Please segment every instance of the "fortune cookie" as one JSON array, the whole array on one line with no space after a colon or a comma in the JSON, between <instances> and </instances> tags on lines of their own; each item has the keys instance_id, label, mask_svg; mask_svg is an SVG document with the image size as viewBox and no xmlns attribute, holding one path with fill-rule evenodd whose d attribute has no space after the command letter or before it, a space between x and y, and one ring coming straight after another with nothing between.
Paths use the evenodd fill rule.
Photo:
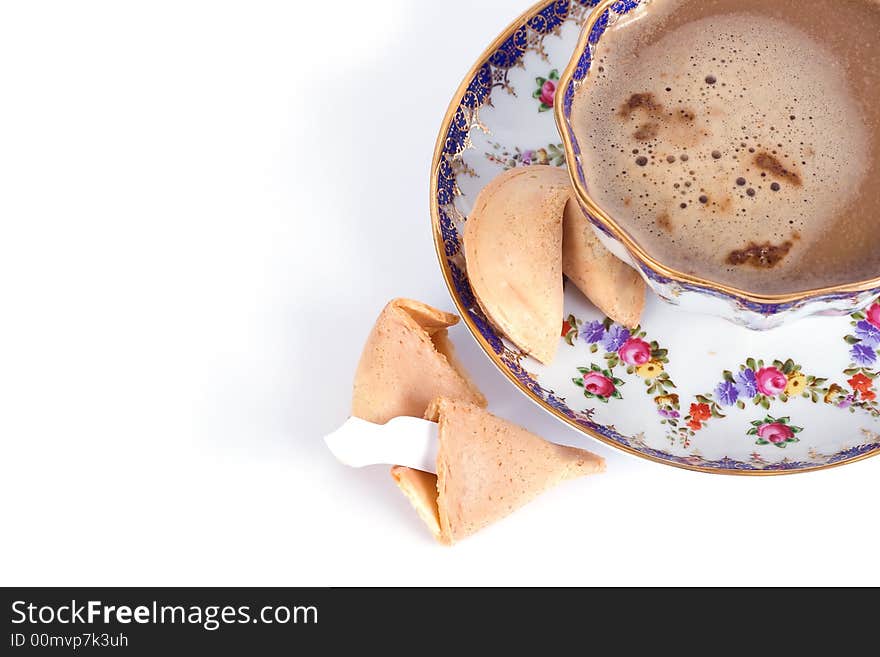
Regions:
<instances>
[{"instance_id":1,"label":"fortune cookie","mask_svg":"<svg viewBox=\"0 0 880 657\"><path fill-rule=\"evenodd\" d=\"M562 266L563 272L596 307L614 321L631 328L638 325L645 304L646 286L641 276L631 267L612 254L600 241L589 221L583 214L574 199L570 199L564 208L564 228Z\"/></svg>"},{"instance_id":2,"label":"fortune cookie","mask_svg":"<svg viewBox=\"0 0 880 657\"><path fill-rule=\"evenodd\" d=\"M438 396L460 399L485 407L486 400L455 357L453 346L447 336L447 328L456 324L460 320L456 315L444 312L417 301L406 299L394 299L384 308L367 340L355 375L352 406L352 415L375 424L383 424L398 416L422 417L431 401Z\"/></svg>"},{"instance_id":3,"label":"fortune cookie","mask_svg":"<svg viewBox=\"0 0 880 657\"><path fill-rule=\"evenodd\" d=\"M469 279L477 301L491 323L521 349L543 363L553 362L559 343L559 327L563 312L562 258L563 210L569 196L570 181L563 170L547 166L514 168L496 177L479 194L464 229L464 248Z\"/></svg>"},{"instance_id":4,"label":"fortune cookie","mask_svg":"<svg viewBox=\"0 0 880 657\"><path fill-rule=\"evenodd\" d=\"M583 450L553 444L468 402L440 398L432 402L425 415L426 419L438 422L439 445L436 475L401 467L392 468L392 476L437 539L442 543L451 544L506 516L562 481L605 471L604 459Z\"/></svg>"}]
</instances>

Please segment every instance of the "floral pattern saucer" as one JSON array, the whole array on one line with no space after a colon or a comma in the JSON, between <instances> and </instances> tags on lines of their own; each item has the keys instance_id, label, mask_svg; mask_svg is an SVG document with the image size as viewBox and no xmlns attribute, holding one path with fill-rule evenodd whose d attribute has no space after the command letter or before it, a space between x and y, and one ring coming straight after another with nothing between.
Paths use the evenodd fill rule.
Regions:
<instances>
[{"instance_id":1,"label":"floral pattern saucer","mask_svg":"<svg viewBox=\"0 0 880 657\"><path fill-rule=\"evenodd\" d=\"M506 168L567 165L551 110L557 100L558 78L578 40L581 25L597 0L544 0L525 13L489 46L457 91L442 125L432 166L431 201L433 229L442 272L465 323L489 357L523 393L551 413L593 438L638 456L677 467L722 474L773 474L803 472L845 464L880 453L880 298L862 312L846 317L812 317L759 334L712 316L690 314L650 295L640 328L628 329L601 315L574 286L566 283L564 316L560 318L560 349L554 362L547 367L526 356L492 328L477 305L469 285L461 244L462 227L481 188ZM624 10L630 0L621 0L619 10Z\"/></svg>"}]
</instances>

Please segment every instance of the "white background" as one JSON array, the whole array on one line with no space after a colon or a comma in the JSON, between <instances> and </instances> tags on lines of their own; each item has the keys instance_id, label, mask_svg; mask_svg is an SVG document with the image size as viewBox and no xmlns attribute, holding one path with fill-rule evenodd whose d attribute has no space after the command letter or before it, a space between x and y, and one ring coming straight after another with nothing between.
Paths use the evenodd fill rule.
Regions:
<instances>
[{"instance_id":1,"label":"white background","mask_svg":"<svg viewBox=\"0 0 880 657\"><path fill-rule=\"evenodd\" d=\"M353 372L365 335L386 300L405 295L452 309L434 254L429 226L428 173L436 132L455 87L489 41L529 3L525 0L374 1L325 3L209 2L20 2L0 7L0 584L187 585L533 584L880 584L877 511L880 459L812 475L762 479L700 475L632 459L582 437L532 406L495 370L461 326L451 332L461 354L497 413L555 440L588 447L608 458L609 474L569 483L452 550L435 545L384 469L348 470L333 461L319 439L347 418Z\"/></svg>"}]
</instances>

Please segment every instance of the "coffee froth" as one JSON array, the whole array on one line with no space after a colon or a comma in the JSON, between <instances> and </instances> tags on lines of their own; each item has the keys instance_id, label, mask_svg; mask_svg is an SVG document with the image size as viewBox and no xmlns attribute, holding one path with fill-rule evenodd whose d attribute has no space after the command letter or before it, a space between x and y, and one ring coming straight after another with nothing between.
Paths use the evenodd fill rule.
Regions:
<instances>
[{"instance_id":1,"label":"coffee froth","mask_svg":"<svg viewBox=\"0 0 880 657\"><path fill-rule=\"evenodd\" d=\"M622 19L603 36L589 77L575 96L572 119L581 142L588 190L595 201L656 260L680 271L759 294L782 294L880 277L880 54L880 4L872 0L655 0L647 9Z\"/></svg>"}]
</instances>

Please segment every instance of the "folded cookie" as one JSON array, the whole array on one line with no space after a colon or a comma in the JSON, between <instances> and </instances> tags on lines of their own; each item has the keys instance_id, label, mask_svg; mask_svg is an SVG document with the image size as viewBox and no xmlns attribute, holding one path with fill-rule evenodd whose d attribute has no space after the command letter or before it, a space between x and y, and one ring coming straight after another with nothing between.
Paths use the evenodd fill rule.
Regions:
<instances>
[{"instance_id":1,"label":"folded cookie","mask_svg":"<svg viewBox=\"0 0 880 657\"><path fill-rule=\"evenodd\" d=\"M563 313L562 255L563 209L569 197L570 182L566 172L548 165L512 169L496 177L479 194L464 229L464 248L469 279L477 301L491 323L521 349L543 363L549 363L554 359L559 342L559 326Z\"/></svg>"},{"instance_id":2,"label":"folded cookie","mask_svg":"<svg viewBox=\"0 0 880 657\"><path fill-rule=\"evenodd\" d=\"M384 308L367 340L355 375L352 406L352 415L373 423L382 424L397 416L422 417L431 401L438 396L467 401L485 407L486 400L456 359L453 347L447 336L447 328L456 324L460 320L456 315L444 312L417 301L406 299L395 299Z\"/></svg>"},{"instance_id":3,"label":"folded cookie","mask_svg":"<svg viewBox=\"0 0 880 657\"><path fill-rule=\"evenodd\" d=\"M560 482L604 471L604 459L583 450L553 444L470 403L440 397L429 406L425 418L439 423L439 449L437 459L437 475L400 467L392 468L392 475L436 538L443 543L451 544L506 516Z\"/></svg>"},{"instance_id":4,"label":"folded cookie","mask_svg":"<svg viewBox=\"0 0 880 657\"><path fill-rule=\"evenodd\" d=\"M594 305L611 319L627 327L638 326L645 305L646 285L639 273L612 254L600 241L589 221L583 214L574 199L569 199L564 210L564 226L562 271Z\"/></svg>"}]
</instances>

